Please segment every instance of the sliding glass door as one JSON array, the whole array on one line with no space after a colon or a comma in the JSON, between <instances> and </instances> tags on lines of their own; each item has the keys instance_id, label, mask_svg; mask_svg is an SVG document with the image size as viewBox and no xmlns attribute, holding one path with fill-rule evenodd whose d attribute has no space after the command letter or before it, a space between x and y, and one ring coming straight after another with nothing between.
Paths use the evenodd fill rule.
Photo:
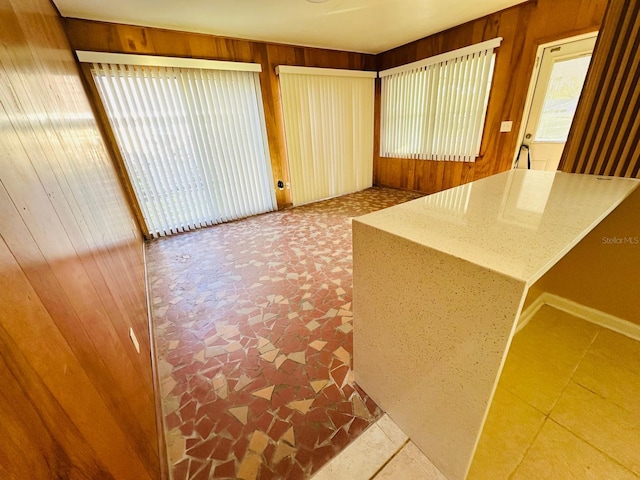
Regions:
<instances>
[{"instance_id":1,"label":"sliding glass door","mask_svg":"<svg viewBox=\"0 0 640 480\"><path fill-rule=\"evenodd\" d=\"M290 170L293 204L297 205L362 190L371 187L373 166L374 78L376 72L368 72L298 67L280 66L279 71L288 162Z\"/></svg>"},{"instance_id":2,"label":"sliding glass door","mask_svg":"<svg viewBox=\"0 0 640 480\"><path fill-rule=\"evenodd\" d=\"M92 73L120 150L150 235L156 237L232 220L276 209L260 91L258 73L249 71L229 71L159 66L93 63Z\"/></svg>"}]
</instances>

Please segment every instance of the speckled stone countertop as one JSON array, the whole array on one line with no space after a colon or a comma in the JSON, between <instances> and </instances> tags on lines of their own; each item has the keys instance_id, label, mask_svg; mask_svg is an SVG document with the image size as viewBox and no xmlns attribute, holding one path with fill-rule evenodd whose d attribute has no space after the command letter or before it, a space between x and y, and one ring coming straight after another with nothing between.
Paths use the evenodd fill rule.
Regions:
<instances>
[{"instance_id":1,"label":"speckled stone countertop","mask_svg":"<svg viewBox=\"0 0 640 480\"><path fill-rule=\"evenodd\" d=\"M524 170L510 170L484 179L357 218L357 221L523 281L530 285L549 269L628 196L640 183L634 179Z\"/></svg>"}]
</instances>

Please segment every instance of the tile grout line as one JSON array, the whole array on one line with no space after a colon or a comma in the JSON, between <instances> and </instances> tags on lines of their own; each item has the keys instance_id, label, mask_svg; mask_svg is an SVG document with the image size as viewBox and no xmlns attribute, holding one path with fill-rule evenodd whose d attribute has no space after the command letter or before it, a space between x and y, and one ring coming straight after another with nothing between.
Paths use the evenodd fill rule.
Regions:
<instances>
[{"instance_id":1,"label":"tile grout line","mask_svg":"<svg viewBox=\"0 0 640 480\"><path fill-rule=\"evenodd\" d=\"M600 453L610 461L615 464L634 475L637 473L616 459L612 457L606 452L594 445L577 433L551 418L551 414L555 408L558 402L565 392L567 388L572 381L583 360L587 356L596 340L605 327L598 325L599 327L584 353L578 361L567 383L563 388L548 414L541 412L537 408L533 407L545 416L540 428L527 448L523 456L514 470L509 474L509 479L513 478L527 456L531 448L539 436L545 424L549 421L553 423ZM574 382L577 385L597 395L596 393L583 386L578 383Z\"/></svg>"},{"instance_id":2,"label":"tile grout line","mask_svg":"<svg viewBox=\"0 0 640 480\"><path fill-rule=\"evenodd\" d=\"M532 440L527 447L524 453L518 463L514 469L509 475L508 479L512 479L515 474L518 470L529 453L530 450L540 434L544 426L548 420L551 420L548 415L543 414L545 418L544 419L535 435Z\"/></svg>"},{"instance_id":3,"label":"tile grout line","mask_svg":"<svg viewBox=\"0 0 640 480\"><path fill-rule=\"evenodd\" d=\"M388 458L382 466L378 468L374 474L370 477L369 476L369 480L371 480L375 479L390 462L401 452L410 441L408 437L401 446Z\"/></svg>"},{"instance_id":4,"label":"tile grout line","mask_svg":"<svg viewBox=\"0 0 640 480\"><path fill-rule=\"evenodd\" d=\"M573 380L575 374L583 361L592 349L593 345L599 336L603 329L607 328L600 325L584 355L580 359L569 380L570 384ZM596 395L601 396L594 392L579 383L573 382L577 385L587 390ZM560 395L561 396L563 395L568 385L568 383L563 390ZM552 409L555 408L555 403ZM593 354L597 356L597 354Z\"/></svg>"},{"instance_id":5,"label":"tile grout line","mask_svg":"<svg viewBox=\"0 0 640 480\"><path fill-rule=\"evenodd\" d=\"M562 389L560 393L554 402L549 411L548 417L550 417L560 399L564 394L567 388L572 382L575 375L582 362L587 355L595 341L604 327L598 326L598 330L596 332L588 347L580 358L577 362L567 382Z\"/></svg>"},{"instance_id":6,"label":"tile grout line","mask_svg":"<svg viewBox=\"0 0 640 480\"><path fill-rule=\"evenodd\" d=\"M603 455L609 460L614 463L621 467L625 470L630 472L634 475L639 475L629 467L623 464L618 460L611 456L606 452L597 447L581 436L576 432L574 432L567 427L561 424L550 418L549 420L575 437Z\"/></svg>"},{"instance_id":7,"label":"tile grout line","mask_svg":"<svg viewBox=\"0 0 640 480\"><path fill-rule=\"evenodd\" d=\"M520 398L537 411L544 415L544 419L532 440L527 447L522 457L515 468L509 475L509 479L513 478L513 477L524 461L533 445L539 436L547 421L550 421L558 425L577 437L584 441L584 440L575 433L567 429L551 418L551 414L555 408L560 398L561 398L574 377L580 365L590 350L593 344L602 330L603 326L597 326L599 327L584 353L577 362L575 367L572 372L570 377L551 407L549 413L545 413L529 403L528 399L524 399L512 392L516 397ZM596 448L588 442L585 442L594 448ZM535 315L533 315L530 320L534 319Z\"/></svg>"},{"instance_id":8,"label":"tile grout line","mask_svg":"<svg viewBox=\"0 0 640 480\"><path fill-rule=\"evenodd\" d=\"M548 420L554 423L597 451L599 452L609 460L635 475L636 475L636 472L613 457L607 452L594 445L588 440L572 430L551 418L549 417L555 407L555 403L548 416ZM593 345L603 329L611 330L600 325L596 334L590 343L589 347L578 363L567 385L563 390L558 399L563 395L567 387L572 380L578 368L591 349ZM597 393L592 391L586 387L576 382L573 382L578 386L586 390L610 403L608 399L602 397Z\"/></svg>"}]
</instances>

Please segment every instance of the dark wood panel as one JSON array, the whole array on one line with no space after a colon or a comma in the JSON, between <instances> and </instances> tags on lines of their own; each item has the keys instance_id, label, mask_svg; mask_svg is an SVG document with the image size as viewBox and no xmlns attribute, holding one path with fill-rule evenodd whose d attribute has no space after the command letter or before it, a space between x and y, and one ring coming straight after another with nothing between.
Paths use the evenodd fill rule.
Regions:
<instances>
[{"instance_id":1,"label":"dark wood panel","mask_svg":"<svg viewBox=\"0 0 640 480\"><path fill-rule=\"evenodd\" d=\"M64 301L56 304L39 297L9 247L2 241L0 245L0 285L3 307L0 313L0 333L3 337L3 343L13 348L3 350L3 357L7 362L11 359L29 364L14 373L25 395L36 406L41 405L45 410L51 396L64 412L49 419L49 427L63 432L68 429L80 431L83 441L96 452L95 463L102 463L115 478L150 478L122 429L115 421L111 412L106 406L90 378L89 366L75 355L70 346L76 339L64 337L57 324L67 316L66 312L55 310L56 306L65 307ZM39 452L44 457L66 455L73 458L76 447L71 440L61 445L62 452L48 451ZM23 473L15 478L32 478L28 469L16 458L11 461L11 471ZM19 418L3 418L3 423L38 422L35 417ZM38 284L46 284L47 267L41 264L37 269L42 277ZM22 445L23 450L36 449L35 439ZM58 478L63 473L52 469L45 478ZM24 375L26 370L32 370L36 376ZM40 408L36 413L40 416L48 414ZM49 284L55 294L56 284ZM5 454L3 441L0 450ZM7 204L0 203L4 211Z\"/></svg>"},{"instance_id":2,"label":"dark wood panel","mask_svg":"<svg viewBox=\"0 0 640 480\"><path fill-rule=\"evenodd\" d=\"M0 464L0 476L5 479L23 479L25 470L29 472L29 478L52 478L53 473L59 478L77 478L81 471L88 478L114 479L113 475L105 469L96 453L86 442L84 438L47 388L43 385L40 377L30 366L15 344L12 343L7 333L0 324L0 381L2 385L0 392L0 427L3 433L3 451L5 458ZM68 445L73 445L73 449L69 449ZM32 448L24 448L27 444Z\"/></svg>"},{"instance_id":3,"label":"dark wood panel","mask_svg":"<svg viewBox=\"0 0 640 480\"><path fill-rule=\"evenodd\" d=\"M600 27L607 0L540 0L530 1L377 55L379 70L387 69L500 36L504 39L497 51L493 82L489 101L479 157L474 165L462 168L454 162L445 163L417 160L402 161L403 167L399 168L397 159L379 158L379 125L376 132L374 175L376 184L421 191L429 193L491 175L511 168L518 141L517 137L521 124L530 77L533 69L537 47L543 43L596 30ZM512 131L508 133L499 133L500 123L507 120L513 121Z\"/></svg>"},{"instance_id":4,"label":"dark wood panel","mask_svg":"<svg viewBox=\"0 0 640 480\"><path fill-rule=\"evenodd\" d=\"M640 48L640 0L618 0L610 2L597 43L592 61L560 165L561 170L570 172L640 178L640 87L640 59L638 55Z\"/></svg>"},{"instance_id":5,"label":"dark wood panel","mask_svg":"<svg viewBox=\"0 0 640 480\"><path fill-rule=\"evenodd\" d=\"M161 478L158 447L143 260L142 239L101 136L57 12L48 0L0 0L0 124L0 297L3 308L0 314L0 348L2 352L3 395L0 399L0 424L14 436L0 444L1 463L8 473L1 478ZM141 353L136 352L128 335L132 327L140 341ZM15 456L16 448L30 454Z\"/></svg>"},{"instance_id":6,"label":"dark wood panel","mask_svg":"<svg viewBox=\"0 0 640 480\"><path fill-rule=\"evenodd\" d=\"M290 181L284 139L284 128L282 120L279 86L274 68L279 65L289 65L343 69L376 70L376 59L374 55L251 41L169 30L73 19L65 19L64 24L67 35L73 49L106 52L147 54L260 63L263 69L260 77L270 155L278 206L283 207L292 203L290 190L278 190L277 180ZM94 88L91 94L94 104L100 104Z\"/></svg>"}]
</instances>

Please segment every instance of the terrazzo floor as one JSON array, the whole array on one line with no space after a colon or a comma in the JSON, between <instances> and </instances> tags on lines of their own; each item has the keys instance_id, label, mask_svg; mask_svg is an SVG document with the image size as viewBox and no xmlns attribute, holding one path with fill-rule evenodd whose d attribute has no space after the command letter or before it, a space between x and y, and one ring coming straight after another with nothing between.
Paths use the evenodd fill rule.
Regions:
<instances>
[{"instance_id":1,"label":"terrazzo floor","mask_svg":"<svg viewBox=\"0 0 640 480\"><path fill-rule=\"evenodd\" d=\"M352 277L351 218L417 198L419 194L375 187L366 191L149 242L147 246L147 261L168 455L173 479L306 479L314 473L381 416L382 412L352 380Z\"/></svg>"}]
</instances>

